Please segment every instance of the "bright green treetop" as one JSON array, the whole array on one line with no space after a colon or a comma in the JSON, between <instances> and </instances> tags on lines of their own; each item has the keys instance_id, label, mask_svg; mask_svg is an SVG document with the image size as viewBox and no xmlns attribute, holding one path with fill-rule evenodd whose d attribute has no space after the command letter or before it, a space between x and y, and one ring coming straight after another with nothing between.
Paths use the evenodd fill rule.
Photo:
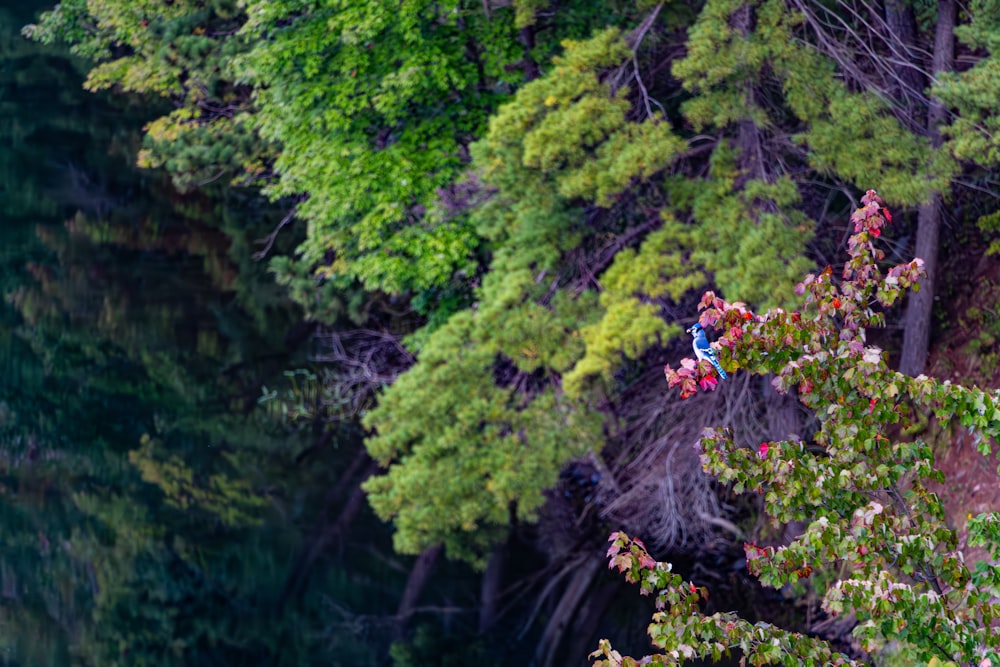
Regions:
<instances>
[{"instance_id":1,"label":"bright green treetop","mask_svg":"<svg viewBox=\"0 0 1000 667\"><path fill-rule=\"evenodd\" d=\"M618 31L605 31L584 42L569 42L549 74L524 86L491 122L488 135L471 149L479 180L494 193L470 218L489 243L493 258L472 310L457 314L425 340L417 365L390 387L365 422L378 433L368 441L369 450L389 471L366 485L377 513L397 524L396 547L409 552L443 541L454 555L468 556L467 543L499 538L512 515L531 519L544 500L541 490L552 485L565 462L601 448L605 416L589 402L585 379L602 376L608 383L623 355L634 359L673 332L658 316L658 306L640 300L678 296L699 277L685 277L683 256L669 245L686 237L683 229L656 216L639 224L633 206L614 204L624 190L665 168L684 145L659 114L639 121L629 120L624 88L615 89L600 77L629 61L630 51ZM662 226L635 250L621 256L646 263L647 274L630 274L616 262L607 271L607 289L600 297L588 287L597 272L586 264L607 243ZM620 160L623 153L640 160Z\"/></svg>"}]
</instances>

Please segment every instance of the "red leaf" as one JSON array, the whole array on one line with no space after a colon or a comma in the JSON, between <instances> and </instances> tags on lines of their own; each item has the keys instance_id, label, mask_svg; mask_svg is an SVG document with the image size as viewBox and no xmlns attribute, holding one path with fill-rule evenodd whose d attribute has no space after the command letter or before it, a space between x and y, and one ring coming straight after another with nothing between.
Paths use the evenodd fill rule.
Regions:
<instances>
[{"instance_id":1,"label":"red leaf","mask_svg":"<svg viewBox=\"0 0 1000 667\"><path fill-rule=\"evenodd\" d=\"M758 447L758 457L762 459L766 457L768 453L769 449L769 445L766 441Z\"/></svg>"},{"instance_id":2,"label":"red leaf","mask_svg":"<svg viewBox=\"0 0 1000 667\"><path fill-rule=\"evenodd\" d=\"M710 376L706 375L699 380L699 384L703 391L711 391L715 389L718 384L718 380L714 376Z\"/></svg>"},{"instance_id":3,"label":"red leaf","mask_svg":"<svg viewBox=\"0 0 1000 667\"><path fill-rule=\"evenodd\" d=\"M768 558L773 553L773 547L762 547L752 542L744 542L744 552L749 566L751 562L764 558Z\"/></svg>"},{"instance_id":4,"label":"red leaf","mask_svg":"<svg viewBox=\"0 0 1000 667\"><path fill-rule=\"evenodd\" d=\"M685 378L681 385L681 398L684 399L689 398L697 393L697 385L693 378Z\"/></svg>"},{"instance_id":5,"label":"red leaf","mask_svg":"<svg viewBox=\"0 0 1000 667\"><path fill-rule=\"evenodd\" d=\"M714 308L710 308L700 313L699 322L703 328L709 328L714 327L719 320L721 315L720 311Z\"/></svg>"},{"instance_id":6,"label":"red leaf","mask_svg":"<svg viewBox=\"0 0 1000 667\"><path fill-rule=\"evenodd\" d=\"M861 199L861 203L867 205L873 202L880 203L883 201L881 199L877 194L876 190L870 188Z\"/></svg>"}]
</instances>

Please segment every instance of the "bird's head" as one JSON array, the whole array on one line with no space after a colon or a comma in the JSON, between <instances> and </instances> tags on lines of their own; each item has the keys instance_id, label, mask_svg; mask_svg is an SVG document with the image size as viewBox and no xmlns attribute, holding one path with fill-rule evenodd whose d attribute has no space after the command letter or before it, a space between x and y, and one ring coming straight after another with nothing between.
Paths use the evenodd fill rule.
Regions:
<instances>
[{"instance_id":1,"label":"bird's head","mask_svg":"<svg viewBox=\"0 0 1000 667\"><path fill-rule=\"evenodd\" d=\"M695 323L685 331L691 335L695 335L704 329L702 327L699 323Z\"/></svg>"}]
</instances>

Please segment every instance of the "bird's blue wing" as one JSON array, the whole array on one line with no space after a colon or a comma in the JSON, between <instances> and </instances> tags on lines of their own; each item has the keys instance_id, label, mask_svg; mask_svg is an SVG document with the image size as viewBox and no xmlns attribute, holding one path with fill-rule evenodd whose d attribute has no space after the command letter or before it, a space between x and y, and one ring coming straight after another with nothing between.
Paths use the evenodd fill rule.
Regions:
<instances>
[{"instance_id":1,"label":"bird's blue wing","mask_svg":"<svg viewBox=\"0 0 1000 667\"><path fill-rule=\"evenodd\" d=\"M718 360L713 349L710 346L707 339L702 331L698 331L694 336L693 343L694 352L699 359L703 359L710 362L719 374L722 379L727 379L728 377Z\"/></svg>"}]
</instances>

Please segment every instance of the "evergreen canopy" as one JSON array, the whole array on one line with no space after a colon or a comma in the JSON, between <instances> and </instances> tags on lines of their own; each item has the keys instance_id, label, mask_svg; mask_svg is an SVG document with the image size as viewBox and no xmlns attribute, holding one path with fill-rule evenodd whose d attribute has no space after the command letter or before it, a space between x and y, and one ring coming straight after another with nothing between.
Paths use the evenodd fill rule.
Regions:
<instances>
[{"instance_id":1,"label":"evergreen canopy","mask_svg":"<svg viewBox=\"0 0 1000 667\"><path fill-rule=\"evenodd\" d=\"M387 469L366 486L375 511L396 524L396 548L411 553L444 541L453 554L476 560L503 535L512 518L533 519L566 462L613 445L620 426L640 417L622 399L643 368L654 367L693 315L694 291L706 286L760 308L787 304L796 281L810 266L832 263L844 231L838 222L858 188L876 184L885 200L921 231L943 199L960 199L968 212L990 212L981 191L997 158L995 62L1000 20L991 1L970 2L957 27L963 70L937 29L950 3L752 0L659 3L571 0L344 2L333 0L65 0L27 31L40 40L66 39L96 63L87 84L167 97L176 108L148 125L143 164L164 167L186 188L222 176L261 184L269 196L292 206L307 230L295 254L275 257L272 268L314 318L344 325L342 304L354 294L385 305L417 358L364 418L370 454Z\"/></svg>"}]
</instances>

